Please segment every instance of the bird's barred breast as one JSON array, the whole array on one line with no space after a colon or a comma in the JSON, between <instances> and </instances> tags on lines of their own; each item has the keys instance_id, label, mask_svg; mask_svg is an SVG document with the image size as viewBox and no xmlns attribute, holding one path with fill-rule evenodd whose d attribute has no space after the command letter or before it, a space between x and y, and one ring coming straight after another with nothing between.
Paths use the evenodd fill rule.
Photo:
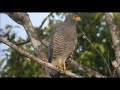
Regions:
<instances>
[{"instance_id":1,"label":"bird's barred breast","mask_svg":"<svg viewBox=\"0 0 120 90\"><path fill-rule=\"evenodd\" d=\"M64 53L64 38L60 33L56 33L54 36L53 41L53 56L57 56L55 57L62 55L60 54Z\"/></svg>"},{"instance_id":2,"label":"bird's barred breast","mask_svg":"<svg viewBox=\"0 0 120 90\"><path fill-rule=\"evenodd\" d=\"M54 35L53 42L53 58L54 56L57 57L62 56L67 57L74 51L75 47L75 41L69 42L71 41L66 41L63 35L60 34L62 33L57 33Z\"/></svg>"}]
</instances>

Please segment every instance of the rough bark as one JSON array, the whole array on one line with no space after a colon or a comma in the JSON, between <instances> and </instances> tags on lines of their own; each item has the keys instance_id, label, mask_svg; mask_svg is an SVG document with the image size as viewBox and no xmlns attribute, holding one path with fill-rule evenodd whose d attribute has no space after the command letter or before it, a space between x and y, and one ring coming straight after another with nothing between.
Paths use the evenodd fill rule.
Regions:
<instances>
[{"instance_id":1,"label":"rough bark","mask_svg":"<svg viewBox=\"0 0 120 90\"><path fill-rule=\"evenodd\" d=\"M75 60L71 60L71 64L76 67L80 70L86 73L96 77L99 78L105 78L107 76L104 76L96 71L89 68L85 66L80 63L76 62Z\"/></svg>"},{"instance_id":2,"label":"rough bark","mask_svg":"<svg viewBox=\"0 0 120 90\"><path fill-rule=\"evenodd\" d=\"M34 28L31 22L28 14L26 13L16 12L18 13L6 13L8 16L16 22L24 27L27 33L29 38L30 38L31 44L32 42L33 47L38 55L39 58L43 60L47 60L46 56L42 51L42 45L40 41L42 40L40 40L40 36L38 36L38 34L36 30Z\"/></svg>"},{"instance_id":3,"label":"rough bark","mask_svg":"<svg viewBox=\"0 0 120 90\"><path fill-rule=\"evenodd\" d=\"M120 38L118 32L119 34L119 29L115 23L115 22L114 18L113 13L105 13L107 23L108 23L109 28L112 38L112 40L114 47L115 54L116 60L115 59L112 63L113 66L117 71L118 76L120 77Z\"/></svg>"}]
</instances>

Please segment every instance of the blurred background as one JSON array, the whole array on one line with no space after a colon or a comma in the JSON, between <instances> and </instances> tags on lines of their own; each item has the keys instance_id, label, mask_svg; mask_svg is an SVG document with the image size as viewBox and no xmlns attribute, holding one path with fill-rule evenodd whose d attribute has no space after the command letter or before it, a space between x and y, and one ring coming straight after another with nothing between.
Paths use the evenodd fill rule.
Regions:
<instances>
[{"instance_id":1,"label":"blurred background","mask_svg":"<svg viewBox=\"0 0 120 90\"><path fill-rule=\"evenodd\" d=\"M79 43L74 55L74 60L76 60L79 64L79 62L88 67L94 70L95 70L103 75L110 77L115 75L111 62L115 59L115 56L111 37L107 24L105 20L105 16L104 13L90 13L84 12L86 13L77 12L79 13L74 13L81 17L82 21L77 24L77 31L78 43ZM44 73L41 68L42 68L40 64L37 63L30 60L30 59L23 56L18 53L12 49L8 46L0 42L0 77L47 77ZM53 30L55 26L64 21L65 17L70 13L52 13L47 19L43 25L41 29L40 26L42 22L50 13L51 12L47 12L45 13L28 13L32 23L35 29L39 32L39 36L44 39L48 41L49 39L50 34L51 30ZM16 23L4 13L0 13L0 35L4 36L5 38L14 43L20 43L24 42L28 40L28 37L23 27L20 25ZM69 64L68 69L77 74L81 75L85 77L92 77L92 76L79 70ZM30 42L27 43L23 45L17 45L21 48L22 48L28 52L35 55L35 52L32 47ZM115 19L115 21L118 27L120 27L120 13L114 13ZM44 47L43 50L46 54L47 56L48 48ZM88 41L81 31L85 32L84 33L90 41L91 42Z\"/></svg>"}]
</instances>

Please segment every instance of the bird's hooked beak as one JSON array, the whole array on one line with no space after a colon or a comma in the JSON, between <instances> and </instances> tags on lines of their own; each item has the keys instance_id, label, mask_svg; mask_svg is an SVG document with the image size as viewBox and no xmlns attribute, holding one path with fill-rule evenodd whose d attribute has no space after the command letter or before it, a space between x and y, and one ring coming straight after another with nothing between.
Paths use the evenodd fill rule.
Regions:
<instances>
[{"instance_id":1,"label":"bird's hooked beak","mask_svg":"<svg viewBox=\"0 0 120 90\"><path fill-rule=\"evenodd\" d=\"M80 21L81 21L83 20L79 17L81 16L73 16L73 20Z\"/></svg>"}]
</instances>

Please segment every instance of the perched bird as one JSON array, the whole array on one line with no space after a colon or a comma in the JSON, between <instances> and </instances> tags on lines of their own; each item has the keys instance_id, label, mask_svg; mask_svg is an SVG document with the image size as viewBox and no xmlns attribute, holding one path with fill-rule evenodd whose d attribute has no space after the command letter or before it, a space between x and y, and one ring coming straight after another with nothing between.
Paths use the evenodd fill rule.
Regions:
<instances>
[{"instance_id":1,"label":"perched bird","mask_svg":"<svg viewBox=\"0 0 120 90\"><path fill-rule=\"evenodd\" d=\"M48 54L48 59L50 63L51 63L58 68L64 70L66 70L66 60L71 57L75 49L77 42L76 27L77 22L81 20L81 18L77 15L70 15L66 17L65 21L56 27L55 28L52 32L50 38L49 42L50 44L49 43ZM50 76L54 78L60 77L60 73L54 70L50 70Z\"/></svg>"}]
</instances>

